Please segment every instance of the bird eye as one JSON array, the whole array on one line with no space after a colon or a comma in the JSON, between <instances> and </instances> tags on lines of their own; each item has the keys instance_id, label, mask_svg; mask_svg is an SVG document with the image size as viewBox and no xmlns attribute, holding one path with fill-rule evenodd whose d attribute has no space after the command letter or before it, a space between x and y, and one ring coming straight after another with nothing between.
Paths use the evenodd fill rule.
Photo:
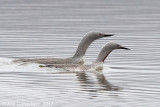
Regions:
<instances>
[{"instance_id":1,"label":"bird eye","mask_svg":"<svg viewBox=\"0 0 160 107\"><path fill-rule=\"evenodd\" d=\"M101 32L100 34L99 32L99 36L102 36Z\"/></svg>"}]
</instances>

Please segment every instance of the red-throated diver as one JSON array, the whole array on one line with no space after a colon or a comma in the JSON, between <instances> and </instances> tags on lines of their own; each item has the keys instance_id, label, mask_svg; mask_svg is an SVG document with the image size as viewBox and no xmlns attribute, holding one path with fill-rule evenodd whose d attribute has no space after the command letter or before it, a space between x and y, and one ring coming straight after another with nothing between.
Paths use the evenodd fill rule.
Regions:
<instances>
[{"instance_id":1,"label":"red-throated diver","mask_svg":"<svg viewBox=\"0 0 160 107\"><path fill-rule=\"evenodd\" d=\"M53 67L60 68L70 71L81 71L96 70L102 70L103 68L103 63L104 61L111 52L116 49L122 49L131 50L128 48L126 48L116 43L110 42L112 43L109 43L105 45L104 46L101 50L98 56L97 57L96 61L89 65L82 65L74 64L66 65L68 64L53 65L48 65L45 67Z\"/></svg>"},{"instance_id":2,"label":"red-throated diver","mask_svg":"<svg viewBox=\"0 0 160 107\"><path fill-rule=\"evenodd\" d=\"M84 62L83 58L86 52L86 51L92 42L96 40L97 39L104 37L114 36L111 34L106 34L99 32L90 32L86 34L83 38L79 44L79 45L73 57L68 58L64 59L60 58L46 58L30 59L21 59L15 60L15 62L19 61L26 62L30 62L44 64L83 64Z\"/></svg>"}]
</instances>

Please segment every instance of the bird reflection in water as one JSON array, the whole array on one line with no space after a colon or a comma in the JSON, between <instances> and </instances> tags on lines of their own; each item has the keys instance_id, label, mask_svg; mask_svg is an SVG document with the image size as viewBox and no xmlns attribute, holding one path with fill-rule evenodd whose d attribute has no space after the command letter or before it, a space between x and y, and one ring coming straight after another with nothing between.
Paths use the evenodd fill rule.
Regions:
<instances>
[{"instance_id":1,"label":"bird reflection in water","mask_svg":"<svg viewBox=\"0 0 160 107\"><path fill-rule=\"evenodd\" d=\"M115 86L114 86L110 83L109 83L102 72L98 72L97 71L93 72L95 74L97 81L97 83L93 81L95 80L92 78L90 78L89 74L88 76L86 72L80 72L76 73L77 78L79 82L80 82L82 87L83 87L84 91L89 91L93 92L93 91L95 92L103 90L104 92L104 90L107 91L118 91L119 89L119 87Z\"/></svg>"},{"instance_id":2,"label":"bird reflection in water","mask_svg":"<svg viewBox=\"0 0 160 107\"><path fill-rule=\"evenodd\" d=\"M63 72L51 73L54 74L71 74L75 73L77 77L77 80L80 82L82 89L83 87L82 91L96 92L101 91L116 91L120 90L120 88L111 84L105 77L102 71L78 71L80 72L74 71L76 72L72 71L68 72L69 71L65 71ZM92 74L91 75L93 74L97 77L95 78L91 78L93 77L88 74ZM96 83L95 81L96 78Z\"/></svg>"}]
</instances>

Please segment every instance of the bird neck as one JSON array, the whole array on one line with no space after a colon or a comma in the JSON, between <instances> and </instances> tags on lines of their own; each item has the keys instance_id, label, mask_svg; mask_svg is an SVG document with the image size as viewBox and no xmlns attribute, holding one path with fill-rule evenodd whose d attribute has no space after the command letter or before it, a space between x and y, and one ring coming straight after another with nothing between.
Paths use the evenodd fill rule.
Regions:
<instances>
[{"instance_id":1,"label":"bird neck","mask_svg":"<svg viewBox=\"0 0 160 107\"><path fill-rule=\"evenodd\" d=\"M103 69L103 62L98 62L100 63L96 62L98 63L94 63L90 65L92 66L94 70L98 71L102 71Z\"/></svg>"},{"instance_id":2,"label":"bird neck","mask_svg":"<svg viewBox=\"0 0 160 107\"><path fill-rule=\"evenodd\" d=\"M85 56L86 51L91 43L93 42L93 40L88 38L88 36L85 36L81 41L79 44L79 45L73 57L74 58L83 58L84 54Z\"/></svg>"},{"instance_id":3,"label":"bird neck","mask_svg":"<svg viewBox=\"0 0 160 107\"><path fill-rule=\"evenodd\" d=\"M106 50L102 49L97 58L95 62L96 63L103 63L104 61L107 57L112 51L112 49L108 48L109 49L104 49Z\"/></svg>"},{"instance_id":4,"label":"bird neck","mask_svg":"<svg viewBox=\"0 0 160 107\"><path fill-rule=\"evenodd\" d=\"M75 58L76 57L70 57L71 58L68 58L70 62L71 60L71 63L76 64L80 64L80 65L84 64L84 58L82 57L77 58L79 57Z\"/></svg>"}]
</instances>

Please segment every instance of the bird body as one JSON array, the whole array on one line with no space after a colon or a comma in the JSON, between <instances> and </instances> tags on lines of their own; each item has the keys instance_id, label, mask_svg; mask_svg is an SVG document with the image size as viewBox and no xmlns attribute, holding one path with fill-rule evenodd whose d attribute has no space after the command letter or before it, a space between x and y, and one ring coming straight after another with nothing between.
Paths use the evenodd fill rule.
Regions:
<instances>
[{"instance_id":1,"label":"bird body","mask_svg":"<svg viewBox=\"0 0 160 107\"><path fill-rule=\"evenodd\" d=\"M20 59L16 61L29 62L30 62L42 64L83 64L84 63L83 58L79 58L75 59L71 57L72 58L65 58L67 59L59 58L44 58L30 59Z\"/></svg>"}]
</instances>

